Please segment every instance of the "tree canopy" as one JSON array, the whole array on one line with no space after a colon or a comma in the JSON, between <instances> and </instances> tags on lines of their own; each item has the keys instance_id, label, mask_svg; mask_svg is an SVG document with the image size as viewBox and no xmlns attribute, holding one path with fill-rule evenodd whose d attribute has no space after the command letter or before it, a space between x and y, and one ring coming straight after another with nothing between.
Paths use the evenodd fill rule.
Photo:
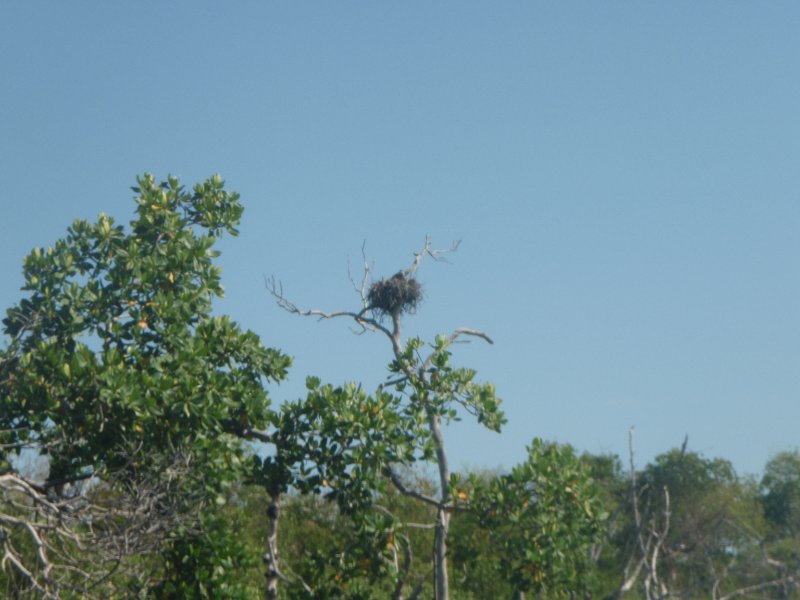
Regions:
<instances>
[{"instance_id":1,"label":"tree canopy","mask_svg":"<svg viewBox=\"0 0 800 600\"><path fill-rule=\"evenodd\" d=\"M235 236L244 208L216 175L188 190L173 176L162 182L144 174L134 188L135 216L126 228L102 213L95 222L77 220L53 246L34 249L24 260L22 298L5 313L0 368L0 581L8 598L308 598L475 599L532 595L543 598L667 598L797 597L800 589L799 526L800 460L796 451L779 453L770 461L760 482L737 475L728 460L705 457L684 447L666 452L642 469L635 469L632 443L628 473L617 456L577 454L572 446L533 439L523 460L506 472L464 472L451 468L445 437L449 422L468 417L499 434L506 421L493 383L479 381L476 369L455 364L454 344L470 339L492 343L489 334L464 327L428 339L402 337L403 322L415 312L423 289L416 276L423 259L440 259L428 240L409 265L390 277L373 280L365 269L356 309L330 312L300 310L274 281L268 286L281 307L297 315L349 319L361 332L382 335L387 342L388 380L371 392L357 382L331 383L308 377L304 396L273 405L266 390L287 377L290 358L229 318L213 312L213 300L223 294L215 244L224 234ZM433 479L418 467L432 465Z\"/></svg>"}]
</instances>

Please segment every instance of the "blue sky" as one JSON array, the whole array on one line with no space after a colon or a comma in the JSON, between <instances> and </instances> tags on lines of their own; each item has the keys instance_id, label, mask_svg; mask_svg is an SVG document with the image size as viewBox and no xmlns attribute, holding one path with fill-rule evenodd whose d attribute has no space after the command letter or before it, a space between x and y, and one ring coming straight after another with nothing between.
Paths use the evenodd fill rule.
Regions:
<instances>
[{"instance_id":1,"label":"blue sky","mask_svg":"<svg viewBox=\"0 0 800 600\"><path fill-rule=\"evenodd\" d=\"M304 377L312 372L333 383L357 379L372 387L384 377L390 349L382 338L351 335L346 323L303 320L276 309L264 289L263 276L274 274L297 303L316 308L346 308L358 305L347 278L347 258L359 262L362 240L379 276L404 268L429 234L440 247L463 239L450 264L425 264L419 273L427 298L407 330L427 338L463 325L485 330L497 340L494 347L475 343L457 348L456 360L496 383L510 422L500 437L463 422L446 431L455 466L508 466L522 459L534 435L569 443L584 451L626 453L627 429L635 424L640 464L689 438L690 449L732 460L739 472L756 474L773 452L798 447L800 365L800 5L793 2L491 2L431 2L295 2L4 3L0 10L0 250L0 305L8 307L20 297L22 257L34 246L53 243L75 217L94 219L101 210L124 222L133 214L130 187L138 173L173 174L190 184L219 171L246 206L240 237L222 243L226 298L216 306L296 358L290 382L271 391L276 401L301 395Z\"/></svg>"}]
</instances>

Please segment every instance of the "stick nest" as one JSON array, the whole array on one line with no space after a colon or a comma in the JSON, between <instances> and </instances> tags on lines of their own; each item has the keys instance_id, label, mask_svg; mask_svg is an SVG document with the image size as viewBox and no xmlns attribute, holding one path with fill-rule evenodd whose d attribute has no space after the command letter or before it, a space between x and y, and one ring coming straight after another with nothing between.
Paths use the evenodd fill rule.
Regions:
<instances>
[{"instance_id":1,"label":"stick nest","mask_svg":"<svg viewBox=\"0 0 800 600\"><path fill-rule=\"evenodd\" d=\"M371 308L381 314L394 317L404 313L413 312L422 298L422 288L418 281L412 277L407 277L402 271L389 278L376 281L370 286L367 297Z\"/></svg>"}]
</instances>

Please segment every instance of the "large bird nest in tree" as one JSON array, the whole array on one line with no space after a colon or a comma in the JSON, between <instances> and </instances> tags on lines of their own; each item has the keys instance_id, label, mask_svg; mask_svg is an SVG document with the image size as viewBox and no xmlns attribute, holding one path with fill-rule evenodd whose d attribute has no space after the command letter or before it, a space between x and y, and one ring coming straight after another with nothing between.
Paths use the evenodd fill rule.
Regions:
<instances>
[{"instance_id":1,"label":"large bird nest in tree","mask_svg":"<svg viewBox=\"0 0 800 600\"><path fill-rule=\"evenodd\" d=\"M370 287L367 296L370 308L380 314L395 317L403 313L413 312L422 298L422 288L418 281L412 277L407 276L402 271L387 279L382 279L373 283Z\"/></svg>"}]
</instances>

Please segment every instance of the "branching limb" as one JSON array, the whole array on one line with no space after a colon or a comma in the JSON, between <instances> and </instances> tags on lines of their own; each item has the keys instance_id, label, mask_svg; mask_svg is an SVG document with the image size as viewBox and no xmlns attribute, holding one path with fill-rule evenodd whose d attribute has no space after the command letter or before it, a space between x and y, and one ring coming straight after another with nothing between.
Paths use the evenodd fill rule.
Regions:
<instances>
[{"instance_id":1,"label":"branching limb","mask_svg":"<svg viewBox=\"0 0 800 600\"><path fill-rule=\"evenodd\" d=\"M410 540L406 535L399 535L398 538L402 543L403 555L403 562L402 566L398 571L398 578L392 596L392 600L403 600L404 589L407 581L410 574L413 558Z\"/></svg>"},{"instance_id":2,"label":"branching limb","mask_svg":"<svg viewBox=\"0 0 800 600\"><path fill-rule=\"evenodd\" d=\"M409 378L407 375L403 375L403 376L388 380L380 384L379 388L384 389L390 387L392 387L405 382L409 380Z\"/></svg>"},{"instance_id":3,"label":"branching limb","mask_svg":"<svg viewBox=\"0 0 800 600\"><path fill-rule=\"evenodd\" d=\"M432 529L436 527L435 523L424 523L406 522L402 522L402 527L410 529ZM395 519L395 515L385 507L375 503L374 508Z\"/></svg>"},{"instance_id":4,"label":"branching limb","mask_svg":"<svg viewBox=\"0 0 800 600\"><path fill-rule=\"evenodd\" d=\"M192 509L199 501L195 494L178 494L177 489L188 476L193 466L185 456L175 456L175 462L149 475L131 477L129 473L122 477L99 477L94 473L65 479L63 483L74 483L92 477L91 483L71 490L68 495L59 494L49 485L32 481L10 471L0 476L0 563L5 570L16 574L28 590L46 598L101 596L100 586L107 585L112 574L124 567L132 572L142 568L142 561L125 561L132 556L141 556L158 552L178 528L199 533L197 511Z\"/></svg>"},{"instance_id":5,"label":"branching limb","mask_svg":"<svg viewBox=\"0 0 800 600\"><path fill-rule=\"evenodd\" d=\"M461 327L452 332L446 341L446 345L450 345L457 342L460 337L466 335L480 338L485 340L490 344L494 343L491 337L487 334L483 332L469 328ZM435 353L431 353L423 362L420 368L420 376L427 372L435 356Z\"/></svg>"},{"instance_id":6,"label":"branching limb","mask_svg":"<svg viewBox=\"0 0 800 600\"><path fill-rule=\"evenodd\" d=\"M369 304L367 296L367 288L374 265L368 262L365 249L366 245L366 241L362 242L361 253L363 262L361 282L357 283L353 277L348 258L348 277L354 289L359 294L364 310L368 309Z\"/></svg>"},{"instance_id":7,"label":"branching limb","mask_svg":"<svg viewBox=\"0 0 800 600\"><path fill-rule=\"evenodd\" d=\"M773 559L764 551L763 556L765 565L779 570L782 574L781 576L759 583L741 587L720 596L720 589L722 582L722 577L714 577L714 582L712 588L712 595L715 600L729 600L771 588L796 588L800 587L800 574L788 572L787 564L781 561ZM784 589L782 597L788 597L789 591Z\"/></svg>"},{"instance_id":8,"label":"branching limb","mask_svg":"<svg viewBox=\"0 0 800 600\"><path fill-rule=\"evenodd\" d=\"M455 330L448 338L448 344L455 343L460 336L465 335L471 336L478 337L483 339L490 344L494 343L492 338L489 337L486 333L476 330L462 327Z\"/></svg>"},{"instance_id":9,"label":"branching limb","mask_svg":"<svg viewBox=\"0 0 800 600\"><path fill-rule=\"evenodd\" d=\"M246 428L242 433L242 437L253 440L265 443L274 443L274 436L269 432L252 428Z\"/></svg>"},{"instance_id":10,"label":"branching limb","mask_svg":"<svg viewBox=\"0 0 800 600\"><path fill-rule=\"evenodd\" d=\"M413 275L419 267L422 260L426 255L436 262L447 262L446 255L456 252L460 244L460 240L455 241L450 247L443 249L431 249L431 238L427 236L423 247L419 252L414 252L414 259L411 265L401 272L407 277Z\"/></svg>"},{"instance_id":11,"label":"branching limb","mask_svg":"<svg viewBox=\"0 0 800 600\"><path fill-rule=\"evenodd\" d=\"M393 335L391 331L373 318L368 316L369 308L364 306L360 312L342 311L327 312L315 309L309 310L301 309L284 295L282 285L273 278L266 278L265 281L267 288L271 295L275 298L278 305L288 312L302 316L308 316L317 317L321 320L331 319L341 317L351 318L364 330L378 331L393 339Z\"/></svg>"},{"instance_id":12,"label":"branching limb","mask_svg":"<svg viewBox=\"0 0 800 600\"><path fill-rule=\"evenodd\" d=\"M658 591L656 598L666 598L669 594L665 584L658 578L658 561L660 552L667 538L670 526L670 519L671 515L670 504L670 497L668 489L665 485L663 489L665 505L664 510L664 522L662 530L658 531L656 528L655 516L651 527L651 535L656 541L651 554L648 572L648 580L645 585L651 584Z\"/></svg>"},{"instance_id":13,"label":"branching limb","mask_svg":"<svg viewBox=\"0 0 800 600\"><path fill-rule=\"evenodd\" d=\"M800 584L800 578L793 575L788 575L780 578L746 587L740 588L726 595L719 598L719 600L729 600L755 592L771 588L780 587L790 584L795 586Z\"/></svg>"},{"instance_id":14,"label":"branching limb","mask_svg":"<svg viewBox=\"0 0 800 600\"><path fill-rule=\"evenodd\" d=\"M441 503L435 499L420 492L409 488L404 484L402 480L392 469L388 468L386 472L394 486L403 494L412 497L437 508L441 508Z\"/></svg>"}]
</instances>

